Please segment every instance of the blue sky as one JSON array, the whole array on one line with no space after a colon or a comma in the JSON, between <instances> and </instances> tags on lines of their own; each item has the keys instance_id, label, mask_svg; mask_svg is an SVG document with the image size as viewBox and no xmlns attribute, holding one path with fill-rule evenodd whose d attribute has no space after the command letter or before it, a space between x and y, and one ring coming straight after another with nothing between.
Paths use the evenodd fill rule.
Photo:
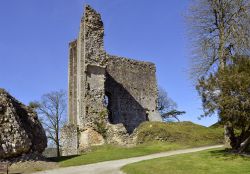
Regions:
<instances>
[{"instance_id":1,"label":"blue sky","mask_svg":"<svg viewBox=\"0 0 250 174\"><path fill-rule=\"evenodd\" d=\"M105 28L105 48L108 53L135 59L154 62L157 67L157 77L159 85L165 88L171 98L178 104L178 108L187 112L180 120L188 120L208 126L217 121L216 118L205 118L198 121L198 118L202 113L201 101L194 87L189 79L188 73L190 53L188 49L191 46L187 39L185 21L183 16L187 9L190 1L176 0L65 0L0 0L0 87L6 89L19 100L26 104L34 100L39 100L41 96L45 93L55 90L63 89L67 90L67 83L68 43L77 37L81 17L83 13L83 7L86 2L101 13Z\"/></svg>"}]
</instances>

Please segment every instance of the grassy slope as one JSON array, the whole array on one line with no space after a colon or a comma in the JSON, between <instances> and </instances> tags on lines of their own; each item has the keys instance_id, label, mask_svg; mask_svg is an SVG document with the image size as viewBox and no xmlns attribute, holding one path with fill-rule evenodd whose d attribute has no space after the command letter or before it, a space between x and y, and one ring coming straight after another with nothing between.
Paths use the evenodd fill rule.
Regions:
<instances>
[{"instance_id":1,"label":"grassy slope","mask_svg":"<svg viewBox=\"0 0 250 174\"><path fill-rule=\"evenodd\" d=\"M177 144L169 144L157 142L157 143L139 145L135 147L125 148L127 147L122 147L111 145L106 145L97 147L93 147L92 151L78 156L64 157L53 159L53 161L58 162L61 167L74 166L99 162L119 159L145 155L160 152L179 149L184 148L186 148L181 145Z\"/></svg>"},{"instance_id":2,"label":"grassy slope","mask_svg":"<svg viewBox=\"0 0 250 174\"><path fill-rule=\"evenodd\" d=\"M79 156L66 157L62 157L54 159L54 161L59 162L60 166L64 167L69 166L74 166L93 163L110 160L114 160L119 159L132 157L145 155L160 152L179 149L187 148L191 147L208 145L219 144L222 142L223 136L222 129L216 129L208 128L188 122L178 123L168 123L150 122L146 122L141 125L138 129L138 134L139 140L142 144L136 146L128 148L116 146L107 145L98 147L93 147L92 151L86 153ZM155 141L156 138L160 141Z\"/></svg>"},{"instance_id":3,"label":"grassy slope","mask_svg":"<svg viewBox=\"0 0 250 174\"><path fill-rule=\"evenodd\" d=\"M149 122L145 122L140 125L138 129L138 141L143 143L158 140L171 143L176 143L181 144L188 145L192 147L197 146L208 145L219 144L223 143L223 128L210 128L195 124L191 122L169 123Z\"/></svg>"},{"instance_id":4,"label":"grassy slope","mask_svg":"<svg viewBox=\"0 0 250 174\"><path fill-rule=\"evenodd\" d=\"M140 162L128 165L121 169L128 174L154 174L158 173L163 174L225 174L250 174L250 158L243 157L235 155L230 154L226 154L223 150L211 150L207 151L199 152L194 153L161 158Z\"/></svg>"}]
</instances>

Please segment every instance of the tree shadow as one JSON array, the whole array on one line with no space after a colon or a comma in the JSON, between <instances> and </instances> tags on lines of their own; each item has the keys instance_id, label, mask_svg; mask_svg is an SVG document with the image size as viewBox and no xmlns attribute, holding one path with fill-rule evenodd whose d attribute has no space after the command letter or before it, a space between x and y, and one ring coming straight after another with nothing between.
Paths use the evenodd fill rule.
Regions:
<instances>
[{"instance_id":1,"label":"tree shadow","mask_svg":"<svg viewBox=\"0 0 250 174\"><path fill-rule=\"evenodd\" d=\"M64 156L56 157L52 157L46 158L50 161L55 162L60 162L74 158L78 156L81 156L79 155L73 155L69 156Z\"/></svg>"},{"instance_id":2,"label":"tree shadow","mask_svg":"<svg viewBox=\"0 0 250 174\"><path fill-rule=\"evenodd\" d=\"M238 158L243 158L245 160L249 160L250 162L250 158L242 155L242 154L235 153L230 149L223 149L221 150L216 150L210 151L210 155L215 158L225 160L234 160Z\"/></svg>"}]
</instances>

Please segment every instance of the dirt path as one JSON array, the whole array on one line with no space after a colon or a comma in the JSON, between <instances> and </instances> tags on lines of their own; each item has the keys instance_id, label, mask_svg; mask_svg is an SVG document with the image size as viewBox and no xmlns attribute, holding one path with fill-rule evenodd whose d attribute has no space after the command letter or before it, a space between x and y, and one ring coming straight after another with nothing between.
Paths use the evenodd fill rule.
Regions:
<instances>
[{"instance_id":1,"label":"dirt path","mask_svg":"<svg viewBox=\"0 0 250 174\"><path fill-rule=\"evenodd\" d=\"M92 164L87 165L77 166L62 168L46 171L38 172L34 174L124 174L120 170L121 167L125 165L145 160L147 160L162 157L164 157L181 154L195 152L201 151L209 149L224 147L222 145L218 145L216 146L212 146L196 148L180 150L165 152L154 154L138 157L136 157L125 159L110 161L103 162Z\"/></svg>"}]
</instances>

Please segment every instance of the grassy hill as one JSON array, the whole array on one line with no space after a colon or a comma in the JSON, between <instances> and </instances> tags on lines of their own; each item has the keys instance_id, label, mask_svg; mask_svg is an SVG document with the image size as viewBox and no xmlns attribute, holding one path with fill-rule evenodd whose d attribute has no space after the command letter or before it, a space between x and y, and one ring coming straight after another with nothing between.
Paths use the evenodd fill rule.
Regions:
<instances>
[{"instance_id":1,"label":"grassy hill","mask_svg":"<svg viewBox=\"0 0 250 174\"><path fill-rule=\"evenodd\" d=\"M195 124L191 122L173 122L169 123L155 122L143 122L138 128L138 137L137 142L140 143L145 143L154 141L158 141L170 143L175 143L184 145L195 146L201 146L208 145L219 144L223 143L223 128L219 127L207 127Z\"/></svg>"},{"instance_id":2,"label":"grassy hill","mask_svg":"<svg viewBox=\"0 0 250 174\"><path fill-rule=\"evenodd\" d=\"M91 151L82 154L77 156L53 158L54 161L59 162L59 165L63 167L70 166L74 166L93 163L104 161L113 160L146 155L159 152L174 150L207 145L221 144L223 140L223 129L218 128L209 128L202 126L189 122L172 123L152 122L145 122L140 125L137 130L138 136L137 145L132 147L123 147L112 145L108 145L93 147Z\"/></svg>"}]
</instances>

